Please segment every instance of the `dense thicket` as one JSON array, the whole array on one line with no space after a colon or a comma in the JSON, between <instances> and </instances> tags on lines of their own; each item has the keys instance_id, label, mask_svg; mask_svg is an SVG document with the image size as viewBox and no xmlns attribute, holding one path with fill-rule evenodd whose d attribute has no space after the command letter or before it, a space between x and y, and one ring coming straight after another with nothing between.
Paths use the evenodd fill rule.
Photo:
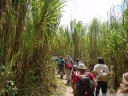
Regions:
<instances>
[{"instance_id":1,"label":"dense thicket","mask_svg":"<svg viewBox=\"0 0 128 96\"><path fill-rule=\"evenodd\" d=\"M41 95L44 93L43 92L48 92L50 84L54 83L54 68L49 59L50 57L51 59L52 49L52 40L55 35L56 30L57 30L60 19L61 10L63 6L64 1L58 0L0 0L0 96L13 96L17 93L18 96L36 96ZM45 93L46 95L47 96L48 96L47 93ZM38 85L41 84L41 86Z\"/></svg>"},{"instance_id":2,"label":"dense thicket","mask_svg":"<svg viewBox=\"0 0 128 96\"><path fill-rule=\"evenodd\" d=\"M85 25L80 21L77 22L76 20L71 21L70 25L66 27L60 26L59 28L59 24L61 16L61 10L63 6L64 0L1 0L0 3L0 96L35 96L44 95L48 96L49 92L51 95L52 93L50 89L54 85L55 81L55 67L51 60L51 56L55 53L64 57L69 53L74 59L78 58L85 62L92 72L93 67L97 62L97 58L101 57L105 58L105 63L109 66L111 74L110 76L109 87L115 90L119 85L120 80L122 73L128 71L128 10L126 9L123 14L123 18L122 21L118 21L115 19L111 22L105 22L101 23L96 17L90 23L90 25Z\"/></svg>"}]
</instances>

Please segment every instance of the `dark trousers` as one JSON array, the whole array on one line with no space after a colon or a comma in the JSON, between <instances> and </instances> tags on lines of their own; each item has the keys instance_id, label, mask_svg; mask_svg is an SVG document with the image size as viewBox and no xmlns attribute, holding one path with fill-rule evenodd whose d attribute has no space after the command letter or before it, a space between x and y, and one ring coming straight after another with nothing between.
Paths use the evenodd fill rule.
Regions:
<instances>
[{"instance_id":1,"label":"dark trousers","mask_svg":"<svg viewBox=\"0 0 128 96\"><path fill-rule=\"evenodd\" d=\"M59 67L58 73L59 75L62 70L63 74L65 74L64 69L64 67Z\"/></svg>"},{"instance_id":2,"label":"dark trousers","mask_svg":"<svg viewBox=\"0 0 128 96\"><path fill-rule=\"evenodd\" d=\"M106 96L107 90L107 82L99 81L97 81L98 86L96 88L96 93L95 91L96 95L97 96L99 96L99 94L100 88L102 92L102 96Z\"/></svg>"}]
</instances>

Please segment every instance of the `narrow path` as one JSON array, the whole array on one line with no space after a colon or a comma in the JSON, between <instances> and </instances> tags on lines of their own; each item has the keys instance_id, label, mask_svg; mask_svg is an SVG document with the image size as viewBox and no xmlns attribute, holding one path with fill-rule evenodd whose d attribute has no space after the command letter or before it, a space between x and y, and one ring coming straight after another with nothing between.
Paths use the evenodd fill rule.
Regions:
<instances>
[{"instance_id":1,"label":"narrow path","mask_svg":"<svg viewBox=\"0 0 128 96\"><path fill-rule=\"evenodd\" d=\"M66 91L65 96L74 96L73 93L73 91L70 84L67 84L67 81L64 79L67 77L64 76L62 80L63 83L66 87ZM58 78L61 78L59 77L61 76L57 75Z\"/></svg>"},{"instance_id":2,"label":"narrow path","mask_svg":"<svg viewBox=\"0 0 128 96\"><path fill-rule=\"evenodd\" d=\"M67 81L63 79L64 80L62 80L64 84L66 87L66 92L65 96L74 96L73 93L73 91L70 85L65 83L67 83Z\"/></svg>"}]
</instances>

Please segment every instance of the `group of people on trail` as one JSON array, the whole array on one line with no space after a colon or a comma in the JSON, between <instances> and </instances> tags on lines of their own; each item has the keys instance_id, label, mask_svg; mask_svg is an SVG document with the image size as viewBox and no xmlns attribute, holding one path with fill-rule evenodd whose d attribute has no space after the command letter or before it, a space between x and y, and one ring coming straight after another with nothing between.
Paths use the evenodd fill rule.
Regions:
<instances>
[{"instance_id":1,"label":"group of people on trail","mask_svg":"<svg viewBox=\"0 0 128 96\"><path fill-rule=\"evenodd\" d=\"M54 55L53 58L57 63L56 62L57 66L58 74L63 73L63 75L66 75L67 84L71 84L71 86L73 90L74 96L99 96L100 91L101 89L102 95L103 96L107 96L108 81L108 77L110 73L109 70L108 66L104 63L104 59L99 57L98 62L94 67L93 71L91 73L85 64L81 61L78 59L74 60L76 61L74 63L73 60L70 55L67 55L63 60L62 56L56 57L58 56ZM127 94L126 96L128 96L128 76L128 72L127 72L123 74L122 79L122 83L121 83L119 88L116 94L117 94L116 96L125 96L123 95L120 94ZM63 77L60 78L63 79Z\"/></svg>"}]
</instances>

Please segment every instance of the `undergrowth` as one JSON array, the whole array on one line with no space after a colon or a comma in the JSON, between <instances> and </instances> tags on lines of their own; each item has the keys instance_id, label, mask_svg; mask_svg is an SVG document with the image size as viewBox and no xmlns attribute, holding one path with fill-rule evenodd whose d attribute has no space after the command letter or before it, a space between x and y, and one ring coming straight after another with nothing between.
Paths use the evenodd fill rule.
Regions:
<instances>
[{"instance_id":1,"label":"undergrowth","mask_svg":"<svg viewBox=\"0 0 128 96\"><path fill-rule=\"evenodd\" d=\"M42 83L39 84L39 83L36 85L32 87L31 85L31 89L34 91L30 92L32 93L25 96L64 96L65 92L66 92L66 88L60 79L56 78L53 82L49 84L50 85L46 87L45 83L40 84Z\"/></svg>"}]
</instances>

